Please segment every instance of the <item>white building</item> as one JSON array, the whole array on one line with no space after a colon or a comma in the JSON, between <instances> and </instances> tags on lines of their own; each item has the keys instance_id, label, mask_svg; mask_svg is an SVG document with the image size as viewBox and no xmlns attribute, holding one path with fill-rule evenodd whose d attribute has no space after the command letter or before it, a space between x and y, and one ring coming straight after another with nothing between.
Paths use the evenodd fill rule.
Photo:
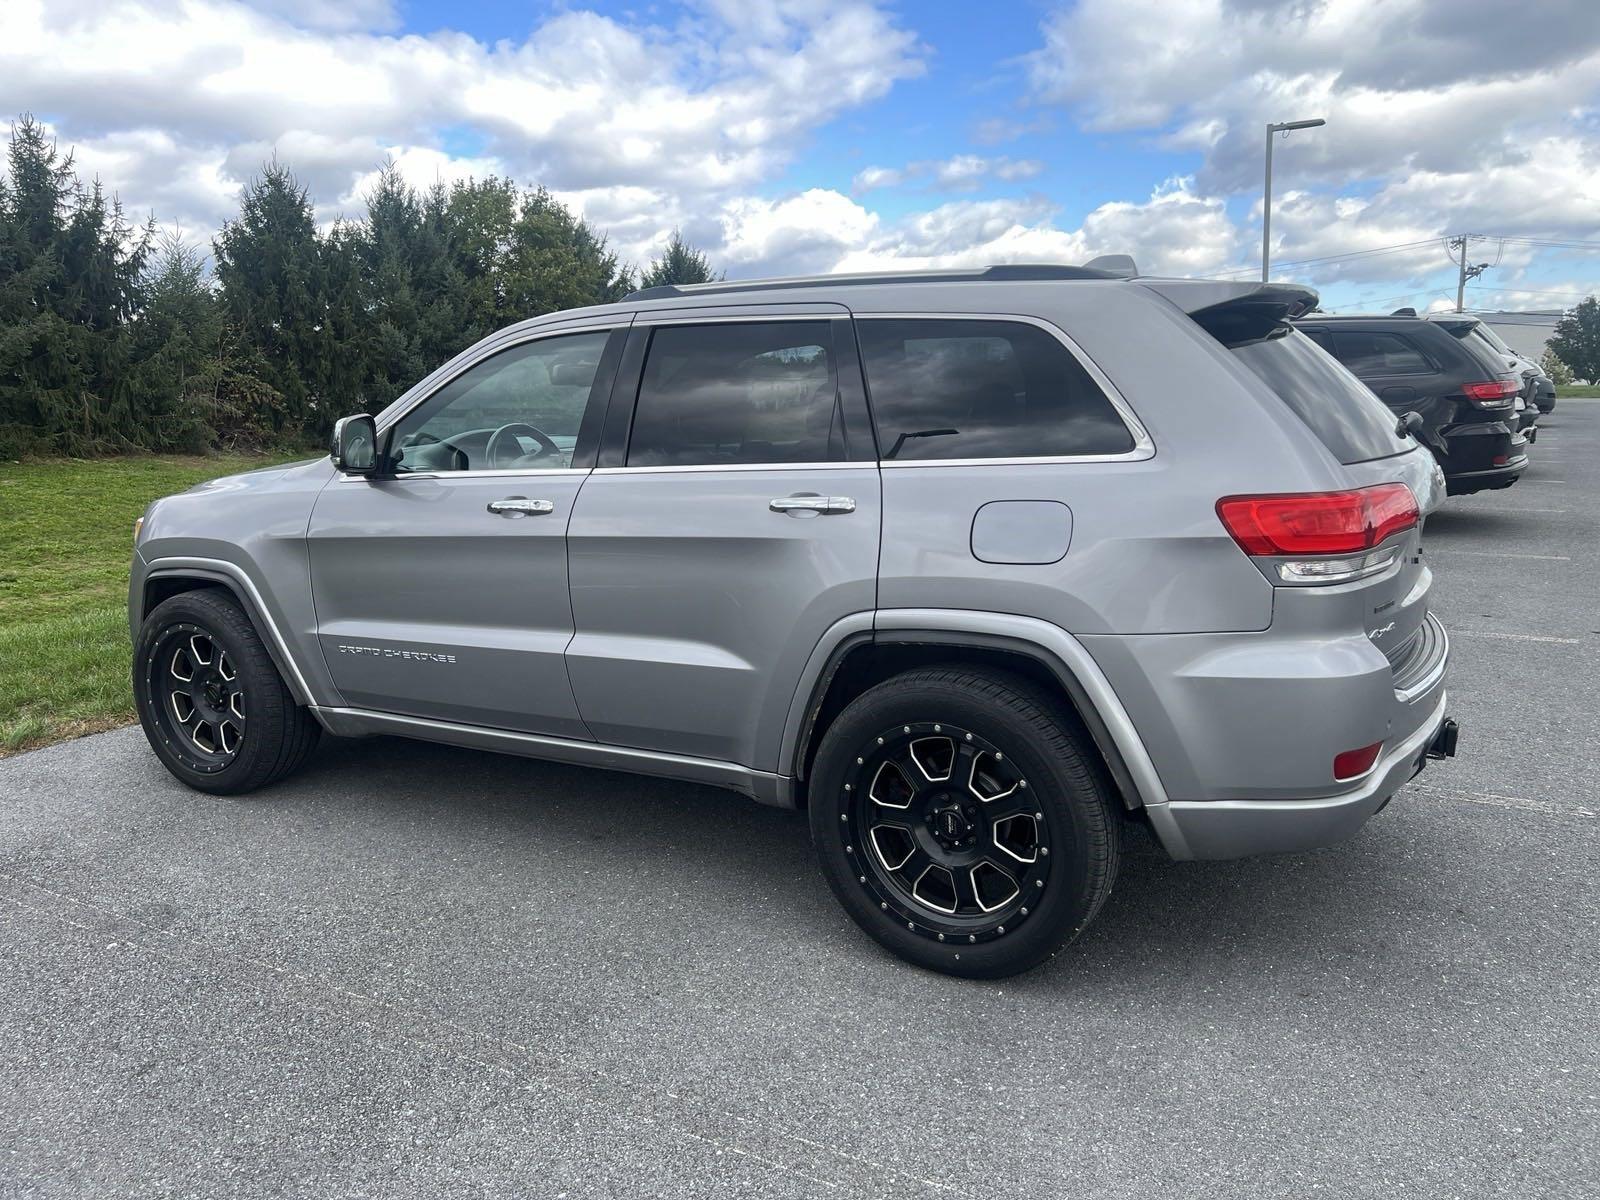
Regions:
<instances>
[{"instance_id":1,"label":"white building","mask_svg":"<svg viewBox=\"0 0 1600 1200\"><path fill-rule=\"evenodd\" d=\"M1564 309L1519 311L1476 311L1472 313L1493 329L1498 336L1512 349L1536 361L1541 360Z\"/></svg>"}]
</instances>

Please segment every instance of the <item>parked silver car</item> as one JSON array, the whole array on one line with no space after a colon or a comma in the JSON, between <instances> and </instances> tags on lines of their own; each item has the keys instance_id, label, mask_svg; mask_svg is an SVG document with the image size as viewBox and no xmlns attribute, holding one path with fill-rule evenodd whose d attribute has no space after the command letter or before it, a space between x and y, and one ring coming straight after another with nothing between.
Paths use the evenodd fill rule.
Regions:
<instances>
[{"instance_id":1,"label":"parked silver car","mask_svg":"<svg viewBox=\"0 0 1600 1200\"><path fill-rule=\"evenodd\" d=\"M215 481L151 506L138 533L129 595L137 702L152 748L179 779L206 792L239 793L276 780L302 762L320 733L397 735L722 785L774 805L806 808L827 881L865 931L908 960L957 975L1000 976L1041 963L1080 932L1111 894L1125 823L1144 821L1174 859L1217 858L1318 847L1352 835L1432 755L1454 752L1444 687L1448 640L1429 610L1418 495L1436 502L1434 459L1356 379L1285 322L1317 299L1300 287L1134 278L1088 267L1000 267L983 270L654 288L611 306L548 315L498 332L437 370L379 414L340 421L330 458Z\"/></svg>"}]
</instances>

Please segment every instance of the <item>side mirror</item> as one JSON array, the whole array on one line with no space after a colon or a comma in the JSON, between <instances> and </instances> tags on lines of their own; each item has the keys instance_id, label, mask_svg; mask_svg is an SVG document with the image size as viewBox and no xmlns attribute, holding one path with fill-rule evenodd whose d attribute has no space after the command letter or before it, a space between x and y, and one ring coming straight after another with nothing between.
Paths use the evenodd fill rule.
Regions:
<instances>
[{"instance_id":1,"label":"side mirror","mask_svg":"<svg viewBox=\"0 0 1600 1200\"><path fill-rule=\"evenodd\" d=\"M378 437L374 418L364 413L339 419L334 425L330 447L330 456L335 467L348 474L370 476L376 473L378 468Z\"/></svg>"}]
</instances>

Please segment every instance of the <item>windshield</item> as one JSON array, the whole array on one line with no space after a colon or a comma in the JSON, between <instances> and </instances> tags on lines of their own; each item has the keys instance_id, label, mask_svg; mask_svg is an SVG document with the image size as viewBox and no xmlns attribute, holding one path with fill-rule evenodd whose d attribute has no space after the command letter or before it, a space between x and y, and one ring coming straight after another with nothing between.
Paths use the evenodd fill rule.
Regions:
<instances>
[{"instance_id":1,"label":"windshield","mask_svg":"<svg viewBox=\"0 0 1600 1200\"><path fill-rule=\"evenodd\" d=\"M1396 433L1397 417L1364 384L1302 333L1283 325L1265 338L1229 347L1232 352L1300 417L1340 461L1347 464L1391 456L1411 450L1416 443Z\"/></svg>"}]
</instances>

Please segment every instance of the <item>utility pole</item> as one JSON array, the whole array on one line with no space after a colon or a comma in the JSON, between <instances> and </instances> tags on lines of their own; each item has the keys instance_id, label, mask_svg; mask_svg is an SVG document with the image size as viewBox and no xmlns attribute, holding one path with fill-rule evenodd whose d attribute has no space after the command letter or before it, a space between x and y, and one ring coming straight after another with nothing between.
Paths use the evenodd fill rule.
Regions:
<instances>
[{"instance_id":1,"label":"utility pole","mask_svg":"<svg viewBox=\"0 0 1600 1200\"><path fill-rule=\"evenodd\" d=\"M1269 123L1266 127L1266 140L1263 218L1262 282L1268 282L1270 263L1270 230L1273 152L1273 139L1275 135L1295 130L1319 127L1325 125L1325 119L1315 119L1281 123Z\"/></svg>"},{"instance_id":2,"label":"utility pole","mask_svg":"<svg viewBox=\"0 0 1600 1200\"><path fill-rule=\"evenodd\" d=\"M1459 251L1459 258L1453 253L1451 258L1458 263L1458 290L1456 312L1464 312L1464 292L1467 281L1479 277L1491 264L1483 263L1468 266L1468 249L1470 238L1474 235L1462 235L1450 239L1448 244L1452 252Z\"/></svg>"}]
</instances>

